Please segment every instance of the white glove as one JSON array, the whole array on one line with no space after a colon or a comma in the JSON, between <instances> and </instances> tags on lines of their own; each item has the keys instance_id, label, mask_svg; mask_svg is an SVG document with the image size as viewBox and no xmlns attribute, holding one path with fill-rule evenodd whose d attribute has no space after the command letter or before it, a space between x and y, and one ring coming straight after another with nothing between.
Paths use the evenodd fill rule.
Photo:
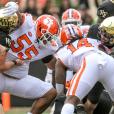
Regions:
<instances>
[{"instance_id":1,"label":"white glove","mask_svg":"<svg viewBox=\"0 0 114 114\"><path fill-rule=\"evenodd\" d=\"M48 68L47 71L46 77L45 78L45 82L52 83L52 70Z\"/></svg>"},{"instance_id":2,"label":"white glove","mask_svg":"<svg viewBox=\"0 0 114 114\"><path fill-rule=\"evenodd\" d=\"M56 83L56 85L57 95L64 95L64 85L62 84Z\"/></svg>"},{"instance_id":3,"label":"white glove","mask_svg":"<svg viewBox=\"0 0 114 114\"><path fill-rule=\"evenodd\" d=\"M14 2L8 2L2 10L1 8L0 15L2 13L3 16L9 16L17 12L19 8L18 4Z\"/></svg>"}]
</instances>

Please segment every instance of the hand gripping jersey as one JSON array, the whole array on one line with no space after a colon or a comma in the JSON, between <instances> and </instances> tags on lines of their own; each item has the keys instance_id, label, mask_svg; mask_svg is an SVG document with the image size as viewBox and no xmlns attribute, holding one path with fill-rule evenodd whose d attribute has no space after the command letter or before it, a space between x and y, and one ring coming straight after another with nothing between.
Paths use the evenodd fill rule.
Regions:
<instances>
[{"instance_id":1,"label":"hand gripping jersey","mask_svg":"<svg viewBox=\"0 0 114 114\"><path fill-rule=\"evenodd\" d=\"M80 61L81 59L79 58L83 57L81 56L90 51L94 51L98 50L98 46L102 43L101 42L95 39L88 38L84 38L82 39L74 41L76 42L71 43L68 45L67 45L58 51L55 55L55 57L60 59L63 63L63 64L69 68L70 69L75 71L78 70L74 68L79 68ZM75 59L79 59L76 61L78 61L76 64ZM63 53L65 54L62 54Z\"/></svg>"},{"instance_id":2,"label":"hand gripping jersey","mask_svg":"<svg viewBox=\"0 0 114 114\"><path fill-rule=\"evenodd\" d=\"M7 59L12 60L19 58L25 60L25 64L20 66L16 66L9 70L4 73L7 73L9 75L20 78L21 77L28 74L29 64L31 60L37 60L52 54L54 53L54 51L50 49L46 49L45 47L41 47L38 43L37 41L35 28L35 24L33 20L31 15L29 14L24 14L23 17L23 24L17 29L10 34L10 36L12 40L11 44L11 48L8 53L7 58Z\"/></svg>"}]
</instances>

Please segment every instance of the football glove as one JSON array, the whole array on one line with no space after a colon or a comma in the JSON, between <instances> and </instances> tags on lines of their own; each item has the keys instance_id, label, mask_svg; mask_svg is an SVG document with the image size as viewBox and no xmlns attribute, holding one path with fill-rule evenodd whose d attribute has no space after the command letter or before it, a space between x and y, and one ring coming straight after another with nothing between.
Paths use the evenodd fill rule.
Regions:
<instances>
[{"instance_id":1,"label":"football glove","mask_svg":"<svg viewBox=\"0 0 114 114\"><path fill-rule=\"evenodd\" d=\"M18 4L14 2L9 2L4 6L6 7L2 9L0 13L3 15L0 15L4 17L5 16L9 16L17 12L19 8Z\"/></svg>"},{"instance_id":2,"label":"football glove","mask_svg":"<svg viewBox=\"0 0 114 114\"><path fill-rule=\"evenodd\" d=\"M2 31L0 31L0 44L8 48L10 48L11 42L11 37L4 32Z\"/></svg>"}]
</instances>

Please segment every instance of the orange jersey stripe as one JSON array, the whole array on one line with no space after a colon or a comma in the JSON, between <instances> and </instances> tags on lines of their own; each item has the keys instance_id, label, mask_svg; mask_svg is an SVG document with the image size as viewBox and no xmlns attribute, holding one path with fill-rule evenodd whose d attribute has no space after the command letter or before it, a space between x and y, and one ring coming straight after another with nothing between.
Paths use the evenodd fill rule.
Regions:
<instances>
[{"instance_id":1,"label":"orange jersey stripe","mask_svg":"<svg viewBox=\"0 0 114 114\"><path fill-rule=\"evenodd\" d=\"M76 84L74 86L72 91L70 88L67 94L68 95L70 95L70 92L72 92L72 96L73 94L74 96L77 89L80 79L84 71L86 66L86 62L85 58L84 58L82 66L76 74L77 75L73 77L75 78L71 81L71 88L74 83ZM79 73L78 74L78 72L79 72Z\"/></svg>"}]
</instances>

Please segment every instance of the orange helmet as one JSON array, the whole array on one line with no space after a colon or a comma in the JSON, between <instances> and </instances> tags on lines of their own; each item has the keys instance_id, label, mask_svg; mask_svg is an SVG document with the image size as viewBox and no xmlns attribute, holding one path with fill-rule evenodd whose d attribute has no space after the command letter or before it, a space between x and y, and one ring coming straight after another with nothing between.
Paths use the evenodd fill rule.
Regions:
<instances>
[{"instance_id":1,"label":"orange helmet","mask_svg":"<svg viewBox=\"0 0 114 114\"><path fill-rule=\"evenodd\" d=\"M36 21L36 33L38 40L43 46L51 43L51 45L56 45L55 42L56 39L57 41L57 35L58 35L60 30L58 21L55 19L56 18L50 15L43 15L39 17Z\"/></svg>"},{"instance_id":2,"label":"orange helmet","mask_svg":"<svg viewBox=\"0 0 114 114\"><path fill-rule=\"evenodd\" d=\"M83 34L80 28L75 25L71 24L66 24L68 25L64 25L61 30L60 35L60 39L62 44L64 45L69 43L75 40L79 39L83 37Z\"/></svg>"},{"instance_id":3,"label":"orange helmet","mask_svg":"<svg viewBox=\"0 0 114 114\"><path fill-rule=\"evenodd\" d=\"M77 10L70 8L71 9L67 9L62 15L62 25L70 24L81 25L82 21L81 19L81 15L78 10Z\"/></svg>"}]
</instances>

